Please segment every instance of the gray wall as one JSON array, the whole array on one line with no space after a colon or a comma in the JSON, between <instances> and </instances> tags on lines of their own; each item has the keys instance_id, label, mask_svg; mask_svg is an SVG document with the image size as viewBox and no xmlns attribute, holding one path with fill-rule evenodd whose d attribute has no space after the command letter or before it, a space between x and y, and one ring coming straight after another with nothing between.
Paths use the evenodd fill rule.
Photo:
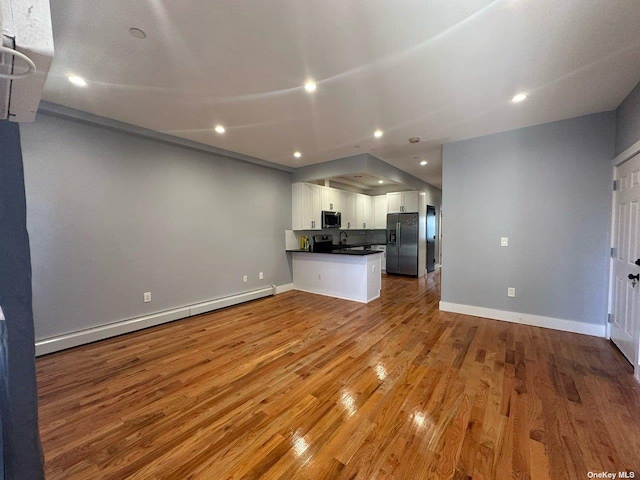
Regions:
<instances>
[{"instance_id":1,"label":"gray wall","mask_svg":"<svg viewBox=\"0 0 640 480\"><path fill-rule=\"evenodd\" d=\"M640 140L640 82L632 91L619 106L616 111L616 119L617 127L615 147L615 155L619 154Z\"/></svg>"},{"instance_id":2,"label":"gray wall","mask_svg":"<svg viewBox=\"0 0 640 480\"><path fill-rule=\"evenodd\" d=\"M605 322L607 311L607 285L612 171L610 160L613 156L615 136L615 116L612 111L527 128L444 145L443 163L443 248L442 301L454 303L598 324ZM516 298L507 297L507 287L516 287ZM509 237L509 247L500 247L501 236Z\"/></svg>"},{"instance_id":3,"label":"gray wall","mask_svg":"<svg viewBox=\"0 0 640 480\"><path fill-rule=\"evenodd\" d=\"M33 268L34 312L37 340L255 289L273 284L280 285L292 282L291 271L284 249L284 230L291 227L291 173L199 151L48 113L39 113L35 123L21 126ZM152 292L152 303L143 303L143 294L146 290ZM242 275L249 275L249 283L242 283ZM265 280L258 280L259 271L264 271Z\"/></svg>"}]
</instances>

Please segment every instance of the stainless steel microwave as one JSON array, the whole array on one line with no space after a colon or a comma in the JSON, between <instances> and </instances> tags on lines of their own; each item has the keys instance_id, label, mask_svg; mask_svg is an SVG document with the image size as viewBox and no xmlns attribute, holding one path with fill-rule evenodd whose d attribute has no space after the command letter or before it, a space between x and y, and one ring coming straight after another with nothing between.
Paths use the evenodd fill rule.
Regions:
<instances>
[{"instance_id":1,"label":"stainless steel microwave","mask_svg":"<svg viewBox=\"0 0 640 480\"><path fill-rule=\"evenodd\" d=\"M322 228L325 229L337 228L341 228L341 213L339 212L326 211L322 211Z\"/></svg>"}]
</instances>

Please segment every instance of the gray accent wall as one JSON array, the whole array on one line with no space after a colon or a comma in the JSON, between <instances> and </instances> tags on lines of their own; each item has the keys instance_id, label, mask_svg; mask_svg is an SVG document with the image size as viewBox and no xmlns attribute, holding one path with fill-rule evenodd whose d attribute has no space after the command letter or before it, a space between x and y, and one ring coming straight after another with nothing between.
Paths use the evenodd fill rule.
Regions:
<instances>
[{"instance_id":1,"label":"gray accent wall","mask_svg":"<svg viewBox=\"0 0 640 480\"><path fill-rule=\"evenodd\" d=\"M443 153L443 245L442 300L446 302L603 325L606 320L612 170L610 161L614 154L615 132L615 113L607 112L446 144ZM516 298L507 297L507 287L516 287ZM500 237L509 237L509 247L500 247Z\"/></svg>"},{"instance_id":2,"label":"gray accent wall","mask_svg":"<svg viewBox=\"0 0 640 480\"><path fill-rule=\"evenodd\" d=\"M615 155L619 154L640 140L640 82L636 86L620 105L616 111L616 119L617 127L615 149Z\"/></svg>"},{"instance_id":3,"label":"gray accent wall","mask_svg":"<svg viewBox=\"0 0 640 480\"><path fill-rule=\"evenodd\" d=\"M38 340L269 286L292 283L291 268L285 252L284 230L291 227L291 173L130 133L114 128L41 112L33 124L21 124L21 130L33 271L33 302L36 336ZM151 292L152 303L143 303L143 292ZM258 280L258 272L264 272L264 280ZM247 275L250 281L243 283L242 276Z\"/></svg>"}]
</instances>

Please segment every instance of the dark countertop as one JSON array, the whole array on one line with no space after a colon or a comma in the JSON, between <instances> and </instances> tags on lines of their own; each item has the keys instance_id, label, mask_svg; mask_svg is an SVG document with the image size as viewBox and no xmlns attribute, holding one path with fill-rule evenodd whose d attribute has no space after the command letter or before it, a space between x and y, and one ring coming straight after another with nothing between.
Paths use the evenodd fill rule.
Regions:
<instances>
[{"instance_id":1,"label":"dark countertop","mask_svg":"<svg viewBox=\"0 0 640 480\"><path fill-rule=\"evenodd\" d=\"M333 250L329 252L316 252L303 250L297 249L299 250L286 250L286 252L311 253L323 254L336 255L343 255L362 256L380 253L383 252L376 250L355 250L347 248L345 249L338 248Z\"/></svg>"}]
</instances>

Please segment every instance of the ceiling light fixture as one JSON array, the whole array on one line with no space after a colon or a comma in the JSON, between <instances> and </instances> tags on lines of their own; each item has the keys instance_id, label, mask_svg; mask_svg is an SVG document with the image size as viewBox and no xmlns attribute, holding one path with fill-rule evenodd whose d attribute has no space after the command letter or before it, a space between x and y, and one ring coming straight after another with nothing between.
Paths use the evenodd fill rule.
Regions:
<instances>
[{"instance_id":1,"label":"ceiling light fixture","mask_svg":"<svg viewBox=\"0 0 640 480\"><path fill-rule=\"evenodd\" d=\"M297 151L295 152L293 153L295 154L293 154L295 158L301 158L302 155L301 152Z\"/></svg>"},{"instance_id":2,"label":"ceiling light fixture","mask_svg":"<svg viewBox=\"0 0 640 480\"><path fill-rule=\"evenodd\" d=\"M422 166L427 165L428 162L425 160L424 160L420 162L421 167Z\"/></svg>"},{"instance_id":3,"label":"ceiling light fixture","mask_svg":"<svg viewBox=\"0 0 640 480\"><path fill-rule=\"evenodd\" d=\"M140 39L145 39L147 35L144 31L138 28L133 27L129 29L129 33L135 38Z\"/></svg>"},{"instance_id":4,"label":"ceiling light fixture","mask_svg":"<svg viewBox=\"0 0 640 480\"><path fill-rule=\"evenodd\" d=\"M379 138L383 136L383 131L379 129L374 132L374 136L375 138Z\"/></svg>"},{"instance_id":5,"label":"ceiling light fixture","mask_svg":"<svg viewBox=\"0 0 640 480\"><path fill-rule=\"evenodd\" d=\"M221 134L225 133L226 130L224 126L220 125L216 125L214 129L217 133Z\"/></svg>"},{"instance_id":6,"label":"ceiling light fixture","mask_svg":"<svg viewBox=\"0 0 640 480\"><path fill-rule=\"evenodd\" d=\"M69 75L71 76L68 76L68 80L73 84L80 87L85 87L88 85L86 81L86 80L81 77L73 75Z\"/></svg>"},{"instance_id":7,"label":"ceiling light fixture","mask_svg":"<svg viewBox=\"0 0 640 480\"><path fill-rule=\"evenodd\" d=\"M523 101L527 98L527 94L523 93L519 93L512 97L511 101L514 103L519 103Z\"/></svg>"},{"instance_id":8,"label":"ceiling light fixture","mask_svg":"<svg viewBox=\"0 0 640 480\"><path fill-rule=\"evenodd\" d=\"M306 82L304 86L305 90L310 93L314 92L317 88L317 86L315 82L310 80Z\"/></svg>"},{"instance_id":9,"label":"ceiling light fixture","mask_svg":"<svg viewBox=\"0 0 640 480\"><path fill-rule=\"evenodd\" d=\"M385 182L382 180L378 180L378 184L382 184Z\"/></svg>"}]
</instances>

